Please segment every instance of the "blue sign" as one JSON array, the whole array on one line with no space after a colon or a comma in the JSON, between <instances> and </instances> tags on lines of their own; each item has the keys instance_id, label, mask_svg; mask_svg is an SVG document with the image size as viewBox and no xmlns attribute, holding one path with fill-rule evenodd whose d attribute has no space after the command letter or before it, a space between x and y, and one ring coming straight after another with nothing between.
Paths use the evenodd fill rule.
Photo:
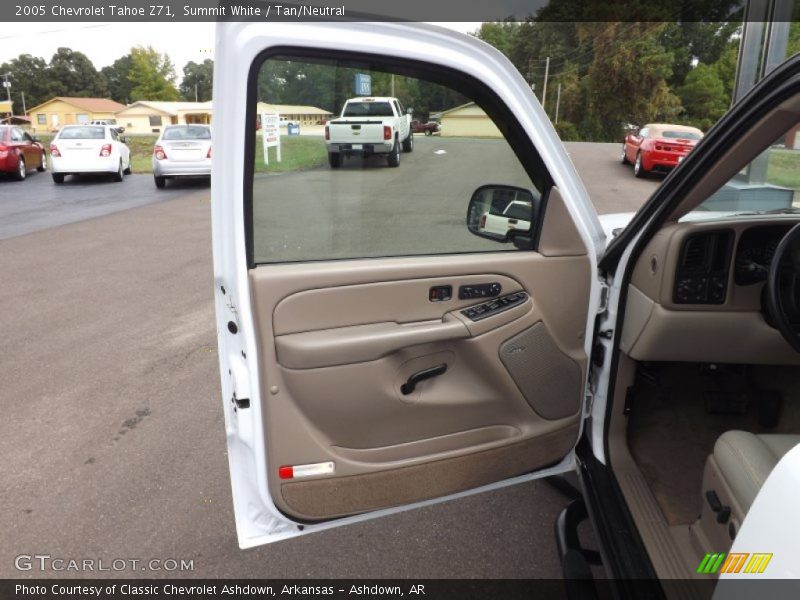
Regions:
<instances>
[{"instance_id":1,"label":"blue sign","mask_svg":"<svg viewBox=\"0 0 800 600\"><path fill-rule=\"evenodd\" d=\"M354 87L356 96L371 96L371 75L367 74L357 73L355 75L355 83Z\"/></svg>"}]
</instances>

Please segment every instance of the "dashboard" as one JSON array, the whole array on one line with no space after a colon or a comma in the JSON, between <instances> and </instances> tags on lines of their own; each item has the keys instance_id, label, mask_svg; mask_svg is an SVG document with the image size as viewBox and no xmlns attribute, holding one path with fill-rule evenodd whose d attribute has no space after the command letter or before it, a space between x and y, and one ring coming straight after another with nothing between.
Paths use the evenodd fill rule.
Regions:
<instances>
[{"instance_id":1,"label":"dashboard","mask_svg":"<svg viewBox=\"0 0 800 600\"><path fill-rule=\"evenodd\" d=\"M791 226L787 224L753 226L741 231L737 240L736 230L728 228L707 230L687 235L682 243L676 272L673 299L676 304L721 305L726 302L730 272L732 264L734 286L751 286L767 280L771 262L778 245Z\"/></svg>"},{"instance_id":2,"label":"dashboard","mask_svg":"<svg viewBox=\"0 0 800 600\"><path fill-rule=\"evenodd\" d=\"M741 236L737 246L735 258L734 281L736 285L752 285L766 281L771 263L777 247L781 240L792 226L783 224L753 227L744 231Z\"/></svg>"},{"instance_id":3,"label":"dashboard","mask_svg":"<svg viewBox=\"0 0 800 600\"><path fill-rule=\"evenodd\" d=\"M635 360L735 363L746 364L800 364L800 356L769 323L764 310L764 287L776 249L785 234L799 221L797 216L750 215L703 221L688 221L667 225L651 239L636 263L629 286L621 342L621 349Z\"/></svg>"}]
</instances>

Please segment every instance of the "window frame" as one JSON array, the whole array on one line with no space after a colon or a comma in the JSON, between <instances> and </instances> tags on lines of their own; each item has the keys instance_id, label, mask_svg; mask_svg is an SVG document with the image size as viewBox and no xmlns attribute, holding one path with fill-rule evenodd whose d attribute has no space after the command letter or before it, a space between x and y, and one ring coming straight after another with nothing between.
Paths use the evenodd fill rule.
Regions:
<instances>
[{"instance_id":1,"label":"window frame","mask_svg":"<svg viewBox=\"0 0 800 600\"><path fill-rule=\"evenodd\" d=\"M387 55L318 48L287 46L268 47L256 55L249 68L243 129L245 133L244 146L243 193L245 248L247 269L253 269L260 265L267 266L394 258L472 254L491 254L497 252L537 251L550 191L554 181L544 161L519 121L498 94L477 78L457 69L427 62ZM255 122L257 110L257 84L260 71L266 60L277 59L305 60L322 64L335 61L344 67L381 70L395 69L394 74L423 79L450 88L467 97L482 109L498 128L541 197L538 209L531 212L531 242L528 248L521 248L514 244L499 244L497 251L476 252L472 251L420 254L290 260L256 263L254 255L253 193L255 180L256 131L247 124ZM465 213L469 201L465 198Z\"/></svg>"}]
</instances>

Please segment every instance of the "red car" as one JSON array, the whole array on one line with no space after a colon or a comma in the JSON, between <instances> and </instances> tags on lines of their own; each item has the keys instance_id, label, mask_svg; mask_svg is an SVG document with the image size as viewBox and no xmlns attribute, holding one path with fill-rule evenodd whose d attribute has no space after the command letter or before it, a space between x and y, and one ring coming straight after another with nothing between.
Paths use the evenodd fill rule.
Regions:
<instances>
[{"instance_id":1,"label":"red car","mask_svg":"<svg viewBox=\"0 0 800 600\"><path fill-rule=\"evenodd\" d=\"M692 149L703 136L703 132L696 128L682 125L660 124L647 124L636 133L627 135L622 148L621 160L622 164L633 164L635 177L645 178L652 171L667 171L675 167Z\"/></svg>"},{"instance_id":2,"label":"red car","mask_svg":"<svg viewBox=\"0 0 800 600\"><path fill-rule=\"evenodd\" d=\"M39 171L46 171L46 159L44 147L38 140L20 128L12 125L0 126L0 172L12 173L17 180L24 180L29 170L35 167Z\"/></svg>"},{"instance_id":3,"label":"red car","mask_svg":"<svg viewBox=\"0 0 800 600\"><path fill-rule=\"evenodd\" d=\"M413 133L423 133L428 136L429 136L440 131L440 124L435 121L431 121L424 123L418 120L411 120L411 128Z\"/></svg>"}]
</instances>

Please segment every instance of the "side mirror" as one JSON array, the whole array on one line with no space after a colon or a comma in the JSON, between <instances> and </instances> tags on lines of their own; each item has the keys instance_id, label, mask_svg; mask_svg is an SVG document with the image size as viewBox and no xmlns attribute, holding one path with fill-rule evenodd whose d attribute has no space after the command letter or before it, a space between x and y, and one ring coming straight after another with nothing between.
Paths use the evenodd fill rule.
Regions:
<instances>
[{"instance_id":1,"label":"side mirror","mask_svg":"<svg viewBox=\"0 0 800 600\"><path fill-rule=\"evenodd\" d=\"M486 185L480 187L473 193L468 206L466 224L469 231L480 237L503 243L513 242L518 248L529 248L532 238L532 224L538 211L540 198L527 189L512 186L498 185Z\"/></svg>"},{"instance_id":2,"label":"side mirror","mask_svg":"<svg viewBox=\"0 0 800 600\"><path fill-rule=\"evenodd\" d=\"M31 139L32 139L33 142L37 142L38 143L40 142L40 138L39 137L34 135Z\"/></svg>"},{"instance_id":3,"label":"side mirror","mask_svg":"<svg viewBox=\"0 0 800 600\"><path fill-rule=\"evenodd\" d=\"M116 131L120 134L124 133L125 129L125 127L118 127L117 126Z\"/></svg>"},{"instance_id":4,"label":"side mirror","mask_svg":"<svg viewBox=\"0 0 800 600\"><path fill-rule=\"evenodd\" d=\"M406 111L408 115L413 115L414 111L415 110L411 107L407 107L407 111Z\"/></svg>"}]
</instances>

